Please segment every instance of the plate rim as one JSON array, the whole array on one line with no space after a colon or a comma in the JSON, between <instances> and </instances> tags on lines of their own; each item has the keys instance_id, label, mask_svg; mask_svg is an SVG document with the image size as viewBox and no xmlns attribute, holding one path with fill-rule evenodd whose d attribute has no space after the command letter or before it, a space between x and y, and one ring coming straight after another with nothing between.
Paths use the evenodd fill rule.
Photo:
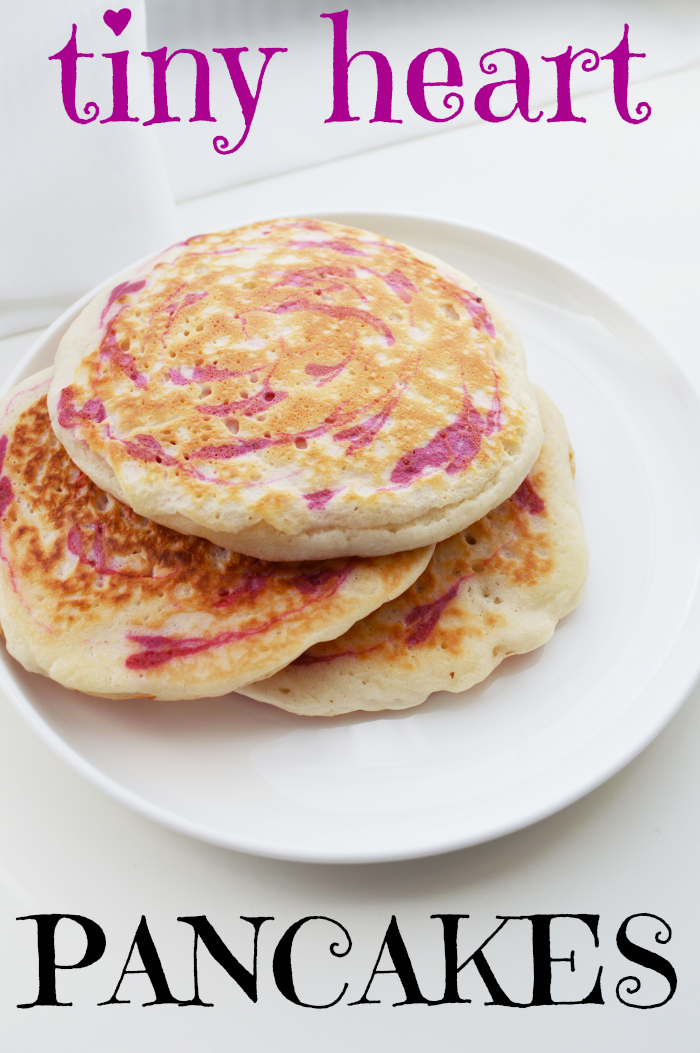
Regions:
<instances>
[{"instance_id":1,"label":"plate rim","mask_svg":"<svg viewBox=\"0 0 700 1053\"><path fill-rule=\"evenodd\" d=\"M700 676L700 648L693 659L685 639L694 613L698 616L699 585L697 573L682 625L661 665L669 682L664 689L665 706L654 708L654 719L646 723L641 734L632 736L625 749L603 763L554 801L528 809L494 825L490 832L452 832L449 837L443 834L422 845L364 851L353 847L327 852L306 846L298 851L244 835L235 836L183 816L133 791L89 761L55 731L28 699L13 671L15 660L3 649L0 653L0 686L20 715L54 753L99 790L145 817L187 836L232 850L274 859L323 864L364 864L422 858L462 849L501 837L534 824L566 808L607 781L640 754L670 722L685 701ZM429 213L352 208L335 208L303 213L308 217L333 221L366 218L399 222L406 220L440 227L455 234L488 241L501 254L515 249L525 261L527 257L575 280L578 292L583 289L594 302L611 308L651 343L657 356L671 364L683 386L686 397L700 408L700 387L684 363L640 314L595 280L550 253L487 228ZM133 263L106 278L68 308L32 342L0 387L1 395L16 385L42 347L70 324L84 306L100 291L137 265ZM669 656L683 645L688 653L684 664L673 664L669 677ZM150 253L137 264L161 254ZM273 218L269 213L260 220ZM678 396L677 384L672 387Z\"/></svg>"}]
</instances>

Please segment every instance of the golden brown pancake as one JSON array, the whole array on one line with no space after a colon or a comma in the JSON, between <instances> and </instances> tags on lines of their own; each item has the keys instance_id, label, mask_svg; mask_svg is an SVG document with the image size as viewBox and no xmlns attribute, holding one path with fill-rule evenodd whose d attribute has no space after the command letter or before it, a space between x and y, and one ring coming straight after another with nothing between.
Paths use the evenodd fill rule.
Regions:
<instances>
[{"instance_id":1,"label":"golden brown pancake","mask_svg":"<svg viewBox=\"0 0 700 1053\"><path fill-rule=\"evenodd\" d=\"M573 482L573 460L563 419L547 395L537 391L545 438L540 455L531 472L511 497L470 528L438 544L426 570L406 592L355 624L340 638L313 646L291 665L270 678L241 689L242 693L295 713L322 716L358 710L402 709L420 704L435 690L462 691L483 680L506 656L530 651L549 640L559 619L571 611L580 601L587 573L587 550Z\"/></svg>"},{"instance_id":2,"label":"golden brown pancake","mask_svg":"<svg viewBox=\"0 0 700 1053\"><path fill-rule=\"evenodd\" d=\"M444 539L495 507L517 487L535 461L541 442L541 428L519 338L496 304L468 278L438 260L366 231L314 220L285 219L189 238L100 293L72 325L60 344L48 405L56 432L73 460L102 488L154 521L262 559L304 559L395 552Z\"/></svg>"},{"instance_id":3,"label":"golden brown pancake","mask_svg":"<svg viewBox=\"0 0 700 1053\"><path fill-rule=\"evenodd\" d=\"M199 537L180 534L145 519L96 486L69 458L52 430L46 404L51 370L31 378L8 395L0 408L0 620L9 652L30 671L43 673L67 687L106 697L148 696L169 699L221 695L287 664L313 642L335 636L388 598L403 591L424 569L433 548L377 558L345 557L329 561L270 563L224 550Z\"/></svg>"}]
</instances>

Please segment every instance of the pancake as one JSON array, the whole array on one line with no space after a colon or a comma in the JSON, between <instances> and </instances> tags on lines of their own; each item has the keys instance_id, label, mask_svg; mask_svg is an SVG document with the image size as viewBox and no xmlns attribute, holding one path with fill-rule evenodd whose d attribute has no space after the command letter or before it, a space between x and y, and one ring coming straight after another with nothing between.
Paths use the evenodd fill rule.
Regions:
<instances>
[{"instance_id":1,"label":"pancake","mask_svg":"<svg viewBox=\"0 0 700 1053\"><path fill-rule=\"evenodd\" d=\"M182 535L146 520L97 487L71 461L52 430L46 404L51 370L26 380L0 405L0 619L8 650L27 670L47 675L67 687L103 697L148 697L171 699L221 695L284 666L314 642L339 635L357 619L404 590L425 568L433 547L390 556L370 558L346 557L324 562L272 564L224 550L199 537Z\"/></svg>"},{"instance_id":2,"label":"pancake","mask_svg":"<svg viewBox=\"0 0 700 1053\"><path fill-rule=\"evenodd\" d=\"M437 260L366 231L313 220L285 219L194 237L138 268L96 296L61 340L48 404L55 429L74 462L99 486L151 520L258 558L277 560L384 554L417 547L449 537L497 505L516 489L533 464L541 444L541 428L519 338L496 304L465 276Z\"/></svg>"},{"instance_id":3,"label":"pancake","mask_svg":"<svg viewBox=\"0 0 700 1053\"><path fill-rule=\"evenodd\" d=\"M542 451L531 473L510 498L468 529L438 544L426 571L405 593L358 622L339 639L315 645L287 668L268 679L241 689L243 694L301 715L326 716L358 710L404 709L422 703L434 690L462 691L483 680L507 655L524 653L542 645L551 637L557 622L580 602L587 573L587 551L573 480L573 457L562 417L546 394L537 392L544 432Z\"/></svg>"}]
</instances>

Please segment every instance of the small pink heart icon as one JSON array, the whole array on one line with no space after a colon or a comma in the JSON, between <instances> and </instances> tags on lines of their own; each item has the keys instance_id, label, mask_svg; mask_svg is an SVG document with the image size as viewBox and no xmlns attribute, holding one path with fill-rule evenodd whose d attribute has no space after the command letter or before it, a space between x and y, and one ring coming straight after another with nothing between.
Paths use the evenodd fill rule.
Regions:
<instances>
[{"instance_id":1,"label":"small pink heart icon","mask_svg":"<svg viewBox=\"0 0 700 1053\"><path fill-rule=\"evenodd\" d=\"M131 16L131 10L127 8L123 8L118 11L108 10L104 13L103 18L106 25L114 32L116 36L120 36L129 23Z\"/></svg>"}]
</instances>

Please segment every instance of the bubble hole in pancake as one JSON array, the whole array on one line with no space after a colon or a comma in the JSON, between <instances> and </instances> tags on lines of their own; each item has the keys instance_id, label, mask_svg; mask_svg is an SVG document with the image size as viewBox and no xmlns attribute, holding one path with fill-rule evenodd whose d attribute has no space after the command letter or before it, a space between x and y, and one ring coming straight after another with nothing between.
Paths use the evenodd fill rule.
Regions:
<instances>
[{"instance_id":1,"label":"bubble hole in pancake","mask_svg":"<svg viewBox=\"0 0 700 1053\"><path fill-rule=\"evenodd\" d=\"M434 690L462 691L483 680L507 655L524 653L543 645L551 636L558 621L572 610L581 599L588 569L587 549L573 481L573 457L562 416L544 392L537 393L544 430L544 444L533 470L510 498L464 531L438 544L427 568L407 592L373 612L338 639L315 645L288 667L268 679L242 688L242 693L300 715L327 716L359 710L403 709L421 704Z\"/></svg>"},{"instance_id":2,"label":"bubble hole in pancake","mask_svg":"<svg viewBox=\"0 0 700 1053\"><path fill-rule=\"evenodd\" d=\"M516 489L531 467L541 446L541 428L520 339L497 305L469 279L437 259L363 230L313 220L285 219L191 238L138 268L92 301L68 330L59 347L48 405L56 432L72 458L95 483L149 519L262 559L306 559L396 552L444 539L488 512Z\"/></svg>"},{"instance_id":3,"label":"bubble hole in pancake","mask_svg":"<svg viewBox=\"0 0 700 1053\"><path fill-rule=\"evenodd\" d=\"M225 550L199 537L183 535L145 519L97 487L69 458L52 430L45 402L52 372L48 370L24 382L0 405L0 620L8 651L27 669L50 677L67 687L103 697L192 698L221 695L285 665L316 641L331 638L408 586L426 567L433 547L382 557L344 557L329 561L271 563Z\"/></svg>"}]
</instances>

